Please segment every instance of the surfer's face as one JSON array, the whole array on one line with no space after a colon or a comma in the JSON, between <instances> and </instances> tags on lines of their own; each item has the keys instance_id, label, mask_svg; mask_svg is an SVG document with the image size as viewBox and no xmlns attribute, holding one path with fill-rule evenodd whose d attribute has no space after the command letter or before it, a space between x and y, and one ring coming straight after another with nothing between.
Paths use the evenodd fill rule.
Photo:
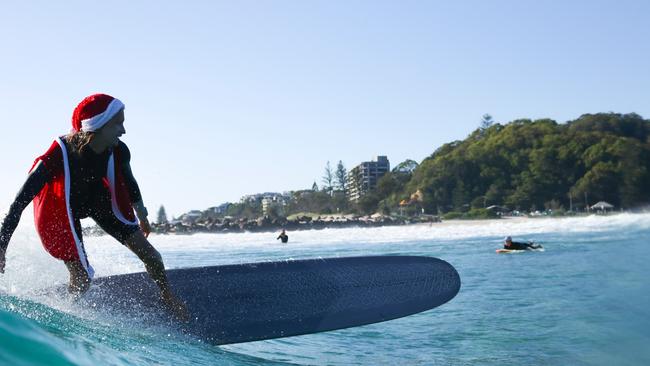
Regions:
<instances>
[{"instance_id":1,"label":"surfer's face","mask_svg":"<svg viewBox=\"0 0 650 366\"><path fill-rule=\"evenodd\" d=\"M126 133L124 126L124 112L125 111L121 110L108 122L97 133L96 138L100 139L104 143L106 147L116 146L118 142L119 137Z\"/></svg>"}]
</instances>

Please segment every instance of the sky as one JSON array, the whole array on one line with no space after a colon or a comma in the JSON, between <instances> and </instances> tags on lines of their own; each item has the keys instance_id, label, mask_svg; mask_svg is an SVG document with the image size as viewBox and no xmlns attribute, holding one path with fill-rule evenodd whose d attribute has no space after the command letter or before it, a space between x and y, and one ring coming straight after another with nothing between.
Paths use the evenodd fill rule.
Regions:
<instances>
[{"instance_id":1,"label":"sky","mask_svg":"<svg viewBox=\"0 0 650 366\"><path fill-rule=\"evenodd\" d=\"M311 188L314 180L320 185L327 161L334 167L339 160L349 169L378 155L387 155L393 167L408 158L420 162L445 143L465 138L480 125L481 117L488 112L499 124L522 118L552 118L560 124L586 113L610 112L635 113L650 119L650 1L530 1L526 0L460 1L107 1L71 1L3 1L0 6L0 121L2 178L0 182L0 208L7 208L24 181L34 159L47 149L55 137L69 133L72 110L85 96L102 91L125 102L126 134L122 139L132 151L132 167L152 219L162 204L171 218L193 209L203 209L259 192L278 192Z\"/></svg>"}]
</instances>

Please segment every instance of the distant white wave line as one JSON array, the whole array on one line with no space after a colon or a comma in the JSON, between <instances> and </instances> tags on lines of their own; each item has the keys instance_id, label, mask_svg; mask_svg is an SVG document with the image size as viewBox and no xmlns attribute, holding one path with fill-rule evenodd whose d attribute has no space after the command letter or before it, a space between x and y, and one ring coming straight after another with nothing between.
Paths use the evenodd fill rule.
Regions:
<instances>
[{"instance_id":1,"label":"distant white wave line","mask_svg":"<svg viewBox=\"0 0 650 366\"><path fill-rule=\"evenodd\" d=\"M288 246L296 243L317 245L332 244L367 243L387 243L429 240L449 240L485 237L497 237L560 232L568 233L593 232L605 232L628 227L638 229L650 228L650 213L645 214L623 214L608 216L595 216L568 218L504 219L500 220L452 221L440 223L399 226L389 226L373 228L355 228L310 230L289 232L290 238ZM206 245L213 251L215 245L267 245L276 241L276 233L196 234L189 237L171 235L158 235L151 239L160 245L174 247L181 241L185 243L182 247L187 248L188 243L194 250Z\"/></svg>"},{"instance_id":2,"label":"distant white wave line","mask_svg":"<svg viewBox=\"0 0 650 366\"><path fill-rule=\"evenodd\" d=\"M295 231L289 232L290 240L288 245L312 245L389 243L431 240L439 241L474 238L516 236L559 232L566 233L598 232L602 233L625 228L636 229L650 229L650 213L636 214L623 213L609 216L595 215L584 217L562 218L523 218L492 220L460 221L447 221L440 223L399 226L388 226L372 228L349 228ZM186 250L197 251L204 249L214 252L222 249L226 251L239 247L278 244L277 233L269 232L260 233L225 233L213 234L209 233L189 235L151 235L150 239L154 245L161 250L182 251ZM25 238L29 237L30 246L41 247L32 224L21 223L16 235ZM108 237L90 237L85 239L87 246L94 247L94 242L102 242L101 249L115 247L110 243L115 240ZM12 240L12 247L16 245Z\"/></svg>"}]
</instances>

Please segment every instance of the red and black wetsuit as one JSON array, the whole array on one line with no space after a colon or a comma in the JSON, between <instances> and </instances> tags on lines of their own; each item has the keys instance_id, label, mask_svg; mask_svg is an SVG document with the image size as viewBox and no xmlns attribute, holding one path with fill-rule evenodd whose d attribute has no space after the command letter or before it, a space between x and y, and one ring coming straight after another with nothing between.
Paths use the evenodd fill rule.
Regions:
<instances>
[{"instance_id":1,"label":"red and black wetsuit","mask_svg":"<svg viewBox=\"0 0 650 366\"><path fill-rule=\"evenodd\" d=\"M131 203L141 201L141 193L129 166L130 152L127 146L121 141L113 148L98 154L87 146L81 153L73 153L65 138L59 138L45 154L38 158L24 185L18 193L3 223L0 232L0 249L5 249L19 221L21 215L26 206L34 200L37 227L46 250L56 257L63 260L75 260L81 255L76 252L83 249L80 219L91 217L101 228L122 243L139 228L131 210L120 207L115 201L115 182L112 187L106 177L110 175L111 167L119 171L112 174L119 177L119 185L125 193L123 194ZM56 194L64 196L68 214L47 218L48 222L39 226L40 216L48 215L45 199ZM77 248L65 248L70 246L67 238L50 240L58 235L57 228L65 229L73 225ZM48 223L54 220L59 222L54 224Z\"/></svg>"}]
</instances>

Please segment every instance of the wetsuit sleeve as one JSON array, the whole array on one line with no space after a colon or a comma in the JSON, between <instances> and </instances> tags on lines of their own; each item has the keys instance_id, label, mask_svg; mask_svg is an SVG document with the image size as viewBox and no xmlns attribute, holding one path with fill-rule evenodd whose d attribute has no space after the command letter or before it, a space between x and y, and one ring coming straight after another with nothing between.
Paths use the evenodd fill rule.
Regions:
<instances>
[{"instance_id":1,"label":"wetsuit sleeve","mask_svg":"<svg viewBox=\"0 0 650 366\"><path fill-rule=\"evenodd\" d=\"M131 154L128 148L124 143L120 142L120 152L122 159L122 172L124 176L128 190L129 196L131 199L132 203L136 203L142 201L142 196L137 182L132 172L130 165Z\"/></svg>"},{"instance_id":2,"label":"wetsuit sleeve","mask_svg":"<svg viewBox=\"0 0 650 366\"><path fill-rule=\"evenodd\" d=\"M6 250L10 239L14 232L18 224L23 211L40 191L42 190L46 183L50 181L51 176L48 170L42 162L39 162L28 176L23 186L18 193L7 214L5 217L0 230L0 250Z\"/></svg>"},{"instance_id":3,"label":"wetsuit sleeve","mask_svg":"<svg viewBox=\"0 0 650 366\"><path fill-rule=\"evenodd\" d=\"M147 209L144 205L141 193L139 187L130 167L130 161L131 155L127 145L120 141L119 145L120 151L120 155L122 158L122 171L130 198L139 220L145 219L148 215Z\"/></svg>"}]
</instances>

